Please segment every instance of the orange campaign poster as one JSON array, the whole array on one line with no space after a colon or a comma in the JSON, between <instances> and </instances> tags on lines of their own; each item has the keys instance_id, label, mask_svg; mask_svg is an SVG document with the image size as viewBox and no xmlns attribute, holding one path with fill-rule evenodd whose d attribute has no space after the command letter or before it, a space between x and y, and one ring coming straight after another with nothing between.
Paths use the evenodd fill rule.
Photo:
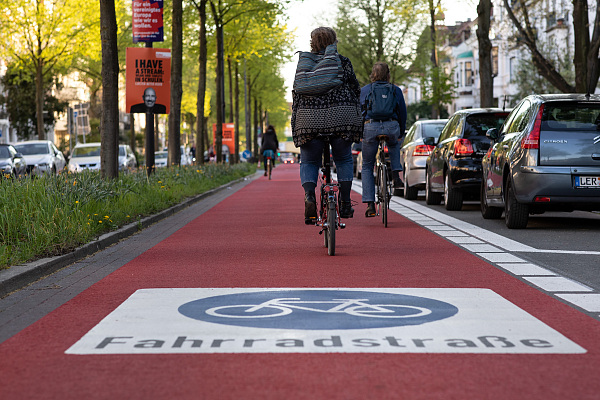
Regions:
<instances>
[{"instance_id":1,"label":"orange campaign poster","mask_svg":"<svg viewBox=\"0 0 600 400\"><path fill-rule=\"evenodd\" d=\"M150 112L154 114L168 114L170 111L170 87L171 65L171 49L145 48L127 48L126 57L126 112L131 113L143 113Z\"/></svg>"}]
</instances>

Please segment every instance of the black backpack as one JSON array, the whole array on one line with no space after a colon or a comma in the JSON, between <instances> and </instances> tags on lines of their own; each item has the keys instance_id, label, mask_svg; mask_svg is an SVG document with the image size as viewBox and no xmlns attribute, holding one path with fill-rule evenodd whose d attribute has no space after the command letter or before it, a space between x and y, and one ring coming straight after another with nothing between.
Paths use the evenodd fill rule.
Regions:
<instances>
[{"instance_id":1,"label":"black backpack","mask_svg":"<svg viewBox=\"0 0 600 400\"><path fill-rule=\"evenodd\" d=\"M371 84L370 93L366 96L365 106L372 119L379 120L387 120L395 117L397 100L395 87L393 84L386 82L374 82Z\"/></svg>"}]
</instances>

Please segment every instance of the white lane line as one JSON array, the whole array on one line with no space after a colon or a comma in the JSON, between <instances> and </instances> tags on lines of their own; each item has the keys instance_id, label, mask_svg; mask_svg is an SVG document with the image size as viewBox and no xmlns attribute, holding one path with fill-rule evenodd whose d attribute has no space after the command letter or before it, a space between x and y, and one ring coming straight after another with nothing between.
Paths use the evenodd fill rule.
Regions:
<instances>
[{"instance_id":1,"label":"white lane line","mask_svg":"<svg viewBox=\"0 0 600 400\"><path fill-rule=\"evenodd\" d=\"M600 312L600 294L596 293L592 294L557 294L557 296L590 312L594 312L596 313Z\"/></svg>"},{"instance_id":2,"label":"white lane line","mask_svg":"<svg viewBox=\"0 0 600 400\"><path fill-rule=\"evenodd\" d=\"M555 276L555 273L539 266L529 263L500 263L497 265L515 275L522 276Z\"/></svg>"},{"instance_id":3,"label":"white lane line","mask_svg":"<svg viewBox=\"0 0 600 400\"><path fill-rule=\"evenodd\" d=\"M535 276L537 277L524 277L522 278L545 290L549 292L591 292L594 290L587 286L577 282L570 279L559 276L548 277L550 276L541 277Z\"/></svg>"}]
</instances>

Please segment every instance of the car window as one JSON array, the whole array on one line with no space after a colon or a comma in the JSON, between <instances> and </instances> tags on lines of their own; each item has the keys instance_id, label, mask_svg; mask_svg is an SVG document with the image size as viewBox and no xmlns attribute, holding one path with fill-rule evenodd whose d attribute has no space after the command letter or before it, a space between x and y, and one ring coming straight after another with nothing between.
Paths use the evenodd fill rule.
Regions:
<instances>
[{"instance_id":1,"label":"car window","mask_svg":"<svg viewBox=\"0 0 600 400\"><path fill-rule=\"evenodd\" d=\"M413 141L415 135L417 124L414 124L410 129L406 135L405 140L404 138L404 143L408 143Z\"/></svg>"},{"instance_id":2,"label":"car window","mask_svg":"<svg viewBox=\"0 0 600 400\"><path fill-rule=\"evenodd\" d=\"M514 117L508 126L507 133L511 133L520 132L524 130L529 120L528 115L529 117L530 112L531 104L528 100L524 100L514 115Z\"/></svg>"},{"instance_id":3,"label":"car window","mask_svg":"<svg viewBox=\"0 0 600 400\"><path fill-rule=\"evenodd\" d=\"M4 146L0 146L0 158L10 158L11 156L10 151L9 153L8 147Z\"/></svg>"},{"instance_id":4,"label":"car window","mask_svg":"<svg viewBox=\"0 0 600 400\"><path fill-rule=\"evenodd\" d=\"M441 142L447 139L452 136L457 126L460 121L460 115L455 115L455 116L451 118L449 122L445 125L440 136L439 141L440 142Z\"/></svg>"},{"instance_id":5,"label":"car window","mask_svg":"<svg viewBox=\"0 0 600 400\"><path fill-rule=\"evenodd\" d=\"M24 155L32 155L45 154L49 154L49 149L47 144L43 143L32 143L30 144L23 144L15 145L16 150Z\"/></svg>"},{"instance_id":6,"label":"car window","mask_svg":"<svg viewBox=\"0 0 600 400\"><path fill-rule=\"evenodd\" d=\"M155 153L155 158L158 159L166 159L168 157L168 153L166 152L162 152L158 153Z\"/></svg>"},{"instance_id":7,"label":"car window","mask_svg":"<svg viewBox=\"0 0 600 400\"><path fill-rule=\"evenodd\" d=\"M126 150L124 146L119 146L119 156L126 156Z\"/></svg>"},{"instance_id":8,"label":"car window","mask_svg":"<svg viewBox=\"0 0 600 400\"><path fill-rule=\"evenodd\" d=\"M596 103L573 103L546 103L542 119L542 129L547 130L562 130L593 131L600 130L600 104Z\"/></svg>"},{"instance_id":9,"label":"car window","mask_svg":"<svg viewBox=\"0 0 600 400\"><path fill-rule=\"evenodd\" d=\"M433 137L437 139L439 138L442 131L445 125L444 123L439 123L441 124L423 124L422 127L422 137Z\"/></svg>"},{"instance_id":10,"label":"car window","mask_svg":"<svg viewBox=\"0 0 600 400\"><path fill-rule=\"evenodd\" d=\"M73 153L72 157L87 157L100 156L100 146L93 146L87 147L76 147L73 149Z\"/></svg>"},{"instance_id":11,"label":"car window","mask_svg":"<svg viewBox=\"0 0 600 400\"><path fill-rule=\"evenodd\" d=\"M508 115L508 112L500 112L496 113L486 113L474 114L467 116L462 137L467 138L481 136L485 137L487 131L492 128L500 128Z\"/></svg>"}]
</instances>

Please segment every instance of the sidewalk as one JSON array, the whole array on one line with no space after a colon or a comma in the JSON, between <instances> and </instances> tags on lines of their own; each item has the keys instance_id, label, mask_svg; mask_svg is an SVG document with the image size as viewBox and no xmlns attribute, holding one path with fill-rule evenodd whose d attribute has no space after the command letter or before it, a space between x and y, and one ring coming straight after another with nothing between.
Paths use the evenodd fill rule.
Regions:
<instances>
[{"instance_id":1,"label":"sidewalk","mask_svg":"<svg viewBox=\"0 0 600 400\"><path fill-rule=\"evenodd\" d=\"M356 214L336 236L336 256L329 257L318 228L303 224L303 194L296 165L278 165L270 182L260 174L254 180L237 183L136 234L0 301L9 306L0 318L19 327L0 343L0 381L3 400L28 398L67 399L419 399L595 399L600 391L596 372L600 367L600 323L543 293L430 230L393 211L389 216L389 228L384 228L380 218L365 218L359 194L353 192Z\"/></svg>"}]
</instances>

